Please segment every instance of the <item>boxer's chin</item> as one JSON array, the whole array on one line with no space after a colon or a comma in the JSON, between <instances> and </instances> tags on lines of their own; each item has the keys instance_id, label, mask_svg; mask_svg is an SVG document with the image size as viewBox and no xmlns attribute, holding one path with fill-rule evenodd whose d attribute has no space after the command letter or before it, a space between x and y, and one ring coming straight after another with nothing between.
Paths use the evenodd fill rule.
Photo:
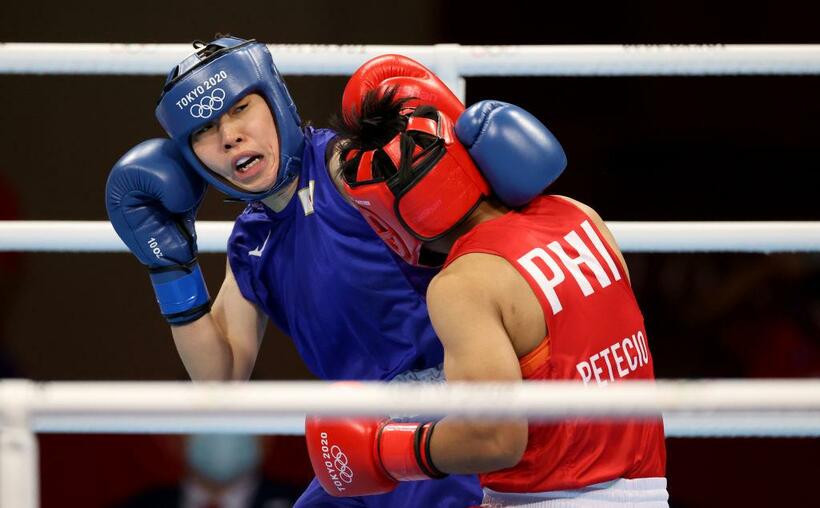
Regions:
<instances>
[{"instance_id":1,"label":"boxer's chin","mask_svg":"<svg viewBox=\"0 0 820 508\"><path fill-rule=\"evenodd\" d=\"M222 178L237 189L246 192L257 193L266 191L271 188L275 184L278 173L278 161L274 160L270 157L265 157L258 163L260 167L256 168L251 172L232 174L230 178Z\"/></svg>"}]
</instances>

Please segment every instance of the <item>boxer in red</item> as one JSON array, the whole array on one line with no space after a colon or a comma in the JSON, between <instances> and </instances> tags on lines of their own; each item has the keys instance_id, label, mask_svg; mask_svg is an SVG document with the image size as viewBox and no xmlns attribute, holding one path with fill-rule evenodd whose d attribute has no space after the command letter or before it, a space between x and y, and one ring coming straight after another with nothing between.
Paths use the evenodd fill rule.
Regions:
<instances>
[{"instance_id":1,"label":"boxer in red","mask_svg":"<svg viewBox=\"0 0 820 508\"><path fill-rule=\"evenodd\" d=\"M559 143L539 121L517 106L495 101L481 101L462 112L424 103L423 97L413 98L399 85L375 82L362 89L354 77L355 93L346 93L340 132L346 140L341 171L348 195L381 238L410 265L443 264L426 293L430 317L445 351L444 369L447 380L506 381L535 380L573 380L599 390L622 380L655 378L643 318L632 291L624 259L605 223L592 208L566 197L538 194L561 173L567 161ZM309 418L306 427L307 444L319 480L329 493L339 496L374 494L391 490L398 482L440 478L450 473L479 473L487 506L552 507L667 506L663 425L661 419L605 422L576 419L547 424L522 421L478 422L448 418L435 422L398 423L387 420ZM335 464L344 456L342 472Z\"/></svg>"}]
</instances>

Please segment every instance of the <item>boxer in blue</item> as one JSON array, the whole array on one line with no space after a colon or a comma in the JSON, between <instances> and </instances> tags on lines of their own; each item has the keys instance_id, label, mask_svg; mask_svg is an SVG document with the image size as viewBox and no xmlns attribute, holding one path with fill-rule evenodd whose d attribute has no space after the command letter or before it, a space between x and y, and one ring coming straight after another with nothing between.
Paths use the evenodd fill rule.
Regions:
<instances>
[{"instance_id":1,"label":"boxer in blue","mask_svg":"<svg viewBox=\"0 0 820 508\"><path fill-rule=\"evenodd\" d=\"M423 296L433 270L408 266L396 257L339 190L336 136L332 131L302 127L296 108L264 45L227 36L211 42L176 66L169 75L155 114L171 139L148 140L134 147L116 163L108 179L106 203L112 225L137 258L148 267L161 312L168 321L182 361L193 380L241 380L249 378L268 319L290 336L310 370L322 379L400 380L436 377L444 355L430 324ZM328 496L315 480L297 503L296 507L462 507L479 504L483 496L475 476L452 476L437 482L409 482L384 495L339 499ZM230 234L225 280L212 303L196 259L195 215L208 183L231 198L249 202ZM391 80L443 108L464 108L434 75L416 64L368 70L361 80Z\"/></svg>"}]
</instances>

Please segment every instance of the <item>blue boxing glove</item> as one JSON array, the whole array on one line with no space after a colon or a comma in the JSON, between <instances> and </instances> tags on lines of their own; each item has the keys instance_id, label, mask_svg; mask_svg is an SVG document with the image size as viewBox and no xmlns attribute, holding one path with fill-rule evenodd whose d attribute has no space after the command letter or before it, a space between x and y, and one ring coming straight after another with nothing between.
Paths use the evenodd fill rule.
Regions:
<instances>
[{"instance_id":1,"label":"blue boxing glove","mask_svg":"<svg viewBox=\"0 0 820 508\"><path fill-rule=\"evenodd\" d=\"M456 123L455 130L457 137L465 146L481 172L488 181L493 192L505 205L515 208L527 204L560 176L567 164L566 154L560 144L550 131L535 117L520 107L499 101L485 100L472 105L461 114Z\"/></svg>"},{"instance_id":2,"label":"blue boxing glove","mask_svg":"<svg viewBox=\"0 0 820 508\"><path fill-rule=\"evenodd\" d=\"M106 185L106 205L110 221L119 236L137 258L149 268L151 279L162 314L171 325L180 325L195 321L210 311L210 298L196 258L197 252L194 224L196 212L204 196L206 184L185 162L172 141L165 139L153 139L141 143L130 150L113 166Z\"/></svg>"}]
</instances>

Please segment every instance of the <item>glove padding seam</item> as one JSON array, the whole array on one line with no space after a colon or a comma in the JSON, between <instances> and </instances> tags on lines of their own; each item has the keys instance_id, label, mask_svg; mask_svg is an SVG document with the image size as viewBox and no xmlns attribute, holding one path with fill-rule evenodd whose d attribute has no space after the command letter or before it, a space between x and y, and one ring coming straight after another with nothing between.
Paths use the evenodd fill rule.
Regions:
<instances>
[{"instance_id":1,"label":"glove padding seam","mask_svg":"<svg viewBox=\"0 0 820 508\"><path fill-rule=\"evenodd\" d=\"M477 132L472 137L472 139L469 144L459 137L459 140L468 150L474 148L480 141L480 139L489 127L490 118L497 112L509 105L510 104L499 101L486 101L485 104L489 104L488 106L480 108L480 115L477 122L480 126Z\"/></svg>"},{"instance_id":2,"label":"glove padding seam","mask_svg":"<svg viewBox=\"0 0 820 508\"><path fill-rule=\"evenodd\" d=\"M495 108L487 112L481 122L481 126L473 142L468 149L472 150L477 149L481 146L483 139L484 134L489 130L490 126L491 117L495 116L496 112L501 111L502 105L501 107Z\"/></svg>"}]
</instances>

